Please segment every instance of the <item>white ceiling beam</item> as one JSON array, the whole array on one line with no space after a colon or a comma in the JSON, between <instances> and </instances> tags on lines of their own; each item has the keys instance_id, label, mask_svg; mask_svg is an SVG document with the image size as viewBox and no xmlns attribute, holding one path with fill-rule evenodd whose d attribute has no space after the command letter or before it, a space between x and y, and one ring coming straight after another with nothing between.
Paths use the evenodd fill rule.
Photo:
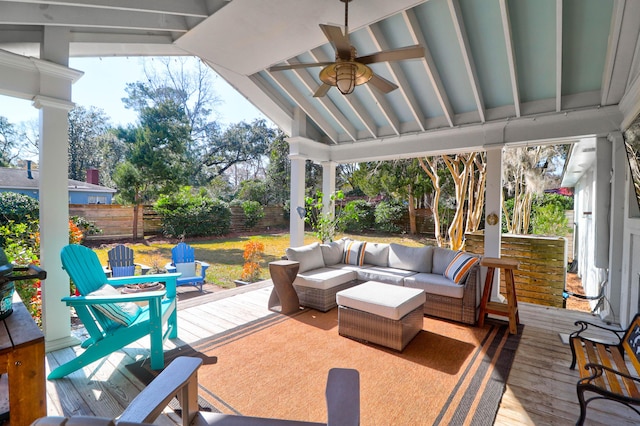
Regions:
<instances>
[{"instance_id":1,"label":"white ceiling beam","mask_svg":"<svg viewBox=\"0 0 640 426\"><path fill-rule=\"evenodd\" d=\"M625 0L619 0L614 3L614 8L612 16L610 35L608 43L603 73L603 78L601 88L601 105L606 105L608 104L607 100L609 96L614 68L622 25L624 9L625 9Z\"/></svg>"},{"instance_id":2,"label":"white ceiling beam","mask_svg":"<svg viewBox=\"0 0 640 426\"><path fill-rule=\"evenodd\" d=\"M202 0L181 0L179 1L169 0L67 0L10 0L14 3L20 3L40 5L50 5L89 8L106 9L170 14L174 15L198 17L205 18L209 16L207 12L206 3Z\"/></svg>"},{"instance_id":3,"label":"white ceiling beam","mask_svg":"<svg viewBox=\"0 0 640 426\"><path fill-rule=\"evenodd\" d=\"M408 106L410 111L420 130L423 131L426 129L425 122L425 116L416 98L414 93L410 88L408 81L398 62L384 62L391 75L399 87L397 89L401 94ZM378 51L384 51L392 49L387 43L379 25L373 24L366 29Z\"/></svg>"},{"instance_id":4,"label":"white ceiling beam","mask_svg":"<svg viewBox=\"0 0 640 426\"><path fill-rule=\"evenodd\" d=\"M344 96L344 100L352 111L358 118L364 126L367 131L373 138L377 137L377 128L373 119L356 96ZM330 62L334 60L334 58L329 58L319 47L308 52L316 62Z\"/></svg>"},{"instance_id":5,"label":"white ceiling beam","mask_svg":"<svg viewBox=\"0 0 640 426\"><path fill-rule=\"evenodd\" d=\"M370 85L367 84L362 86L364 90L368 91L370 95L374 98L374 104L379 108L380 112L384 115L385 119L393 131L396 135L400 135L400 122L398 117L386 97L387 96L374 88Z\"/></svg>"},{"instance_id":6,"label":"white ceiling beam","mask_svg":"<svg viewBox=\"0 0 640 426\"><path fill-rule=\"evenodd\" d=\"M0 24L15 25L34 25L105 28L116 29L185 32L189 30L184 17L161 14L152 14L132 11L126 12L111 10L102 10L98 13L86 13L87 11L81 8L73 8L58 6L50 6L42 8L34 4L12 4L0 3Z\"/></svg>"},{"instance_id":7,"label":"white ceiling beam","mask_svg":"<svg viewBox=\"0 0 640 426\"><path fill-rule=\"evenodd\" d=\"M331 100L326 95L315 99L338 124L349 137L352 141L356 141L358 139L357 130ZM312 95L318 88L318 84L309 73L313 71L306 69L294 70L291 71L305 86ZM287 61L286 63L291 63Z\"/></svg>"},{"instance_id":8,"label":"white ceiling beam","mask_svg":"<svg viewBox=\"0 0 640 426\"><path fill-rule=\"evenodd\" d=\"M407 25L409 31L415 42L423 47L425 51L425 56L422 62L425 68L426 73L434 91L443 113L450 127L454 126L453 118L455 114L452 107L436 66L425 38L421 30L416 16L414 10L408 10L403 12L403 17Z\"/></svg>"},{"instance_id":9,"label":"white ceiling beam","mask_svg":"<svg viewBox=\"0 0 640 426\"><path fill-rule=\"evenodd\" d=\"M463 59L468 76L472 92L477 108L479 114L480 122L486 122L484 102L481 91L474 62L471 53L460 7L458 0L448 0L449 8Z\"/></svg>"},{"instance_id":10,"label":"white ceiling beam","mask_svg":"<svg viewBox=\"0 0 640 426\"><path fill-rule=\"evenodd\" d=\"M562 60L563 50L562 45L563 41L563 37L562 33L563 29L563 0L556 0L556 76L556 111L560 112L562 109Z\"/></svg>"},{"instance_id":11,"label":"white ceiling beam","mask_svg":"<svg viewBox=\"0 0 640 426\"><path fill-rule=\"evenodd\" d=\"M462 153L479 150L485 150L493 146L515 145L524 146L533 146L578 138L583 136L604 135L617 130L621 114L616 106L547 114L534 117L523 117L516 119L451 128L446 128L419 133L377 139L373 144L366 142L339 145L329 147L331 160L340 163L347 163L369 161L382 161L401 158L414 158L425 155L436 155ZM367 147L375 145L375 150Z\"/></svg>"},{"instance_id":12,"label":"white ceiling beam","mask_svg":"<svg viewBox=\"0 0 640 426\"><path fill-rule=\"evenodd\" d=\"M521 114L519 91L517 76L517 70L515 60L515 53L511 28L511 24L508 7L506 1L508 0L500 0L500 8L502 21L503 31L505 39L507 58L509 68L510 80L514 102L515 116L520 118Z\"/></svg>"},{"instance_id":13,"label":"white ceiling beam","mask_svg":"<svg viewBox=\"0 0 640 426\"><path fill-rule=\"evenodd\" d=\"M273 72L266 71L269 75L280 87L284 91L293 99L298 103L298 105L312 121L314 121L333 143L336 144L339 142L339 135L333 128L328 121L321 116L304 94L303 94L284 76L284 72L279 71Z\"/></svg>"}]
</instances>

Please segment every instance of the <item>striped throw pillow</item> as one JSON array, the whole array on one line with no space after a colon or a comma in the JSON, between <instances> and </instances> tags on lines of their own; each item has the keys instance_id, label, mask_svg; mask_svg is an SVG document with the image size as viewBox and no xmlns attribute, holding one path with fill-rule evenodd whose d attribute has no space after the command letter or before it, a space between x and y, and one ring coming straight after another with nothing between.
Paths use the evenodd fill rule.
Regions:
<instances>
[{"instance_id":1,"label":"striped throw pillow","mask_svg":"<svg viewBox=\"0 0 640 426\"><path fill-rule=\"evenodd\" d=\"M353 240L346 240L343 255L342 263L351 265L362 266L364 263L365 252L366 246L366 242L364 242Z\"/></svg>"},{"instance_id":2,"label":"striped throw pillow","mask_svg":"<svg viewBox=\"0 0 640 426\"><path fill-rule=\"evenodd\" d=\"M457 284L460 284L464 280L471 269L479 260L477 257L467 254L463 252L458 252L450 263L445 271L444 276L448 278Z\"/></svg>"},{"instance_id":3,"label":"striped throw pillow","mask_svg":"<svg viewBox=\"0 0 640 426\"><path fill-rule=\"evenodd\" d=\"M127 327L134 322L140 314L141 310L140 306L132 302L115 302L117 303L95 304L93 307L112 320ZM108 284L104 284L103 286L87 295L87 296L116 297L121 296L120 292L112 286Z\"/></svg>"}]
</instances>

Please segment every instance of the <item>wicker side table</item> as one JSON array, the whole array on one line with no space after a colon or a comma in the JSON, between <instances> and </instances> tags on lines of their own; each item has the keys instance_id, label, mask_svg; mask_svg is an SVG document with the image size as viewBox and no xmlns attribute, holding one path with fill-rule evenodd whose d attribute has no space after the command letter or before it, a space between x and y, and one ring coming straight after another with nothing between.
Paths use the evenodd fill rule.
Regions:
<instances>
[{"instance_id":1,"label":"wicker side table","mask_svg":"<svg viewBox=\"0 0 640 426\"><path fill-rule=\"evenodd\" d=\"M273 311L287 315L297 312L300 308L300 304L298 296L293 286L299 267L299 262L284 260L269 262L269 270L274 286L268 302L268 308Z\"/></svg>"}]
</instances>

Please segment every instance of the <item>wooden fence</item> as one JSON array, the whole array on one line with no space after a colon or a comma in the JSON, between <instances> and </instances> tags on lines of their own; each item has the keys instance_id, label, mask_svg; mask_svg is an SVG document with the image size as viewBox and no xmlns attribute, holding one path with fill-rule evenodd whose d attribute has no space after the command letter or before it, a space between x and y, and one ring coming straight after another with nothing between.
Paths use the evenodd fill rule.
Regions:
<instances>
[{"instance_id":1,"label":"wooden fence","mask_svg":"<svg viewBox=\"0 0 640 426\"><path fill-rule=\"evenodd\" d=\"M86 236L89 240L112 239L125 239L133 237L133 207L113 204L109 205L105 204L69 204L69 216L80 216L95 224L99 228L103 231L101 234ZM142 239L144 226L142 210L141 210L138 219L138 237Z\"/></svg>"},{"instance_id":2,"label":"wooden fence","mask_svg":"<svg viewBox=\"0 0 640 426\"><path fill-rule=\"evenodd\" d=\"M502 234L501 257L517 259L520 263L519 269L514 271L516 290L518 301L563 308L565 307L565 301L562 294L565 287L567 268L567 262L566 239L561 237L543 237L539 236ZM477 254L484 255L484 233L481 231L466 235L466 251ZM501 275L501 293L506 294L504 279Z\"/></svg>"},{"instance_id":3,"label":"wooden fence","mask_svg":"<svg viewBox=\"0 0 640 426\"><path fill-rule=\"evenodd\" d=\"M94 204L69 204L70 216L81 216L93 223L104 232L100 234L87 236L88 240L110 240L127 239L133 237L133 206ZM268 231L276 229L283 229L288 230L289 223L288 216L282 207L274 206L263 207L265 215L254 228L248 228L245 224L245 217L242 208L234 206L230 208L231 212L231 219L230 232ZM138 219L138 238L142 238L143 234L148 236L161 234L161 220L151 206L144 206L140 211Z\"/></svg>"}]
</instances>

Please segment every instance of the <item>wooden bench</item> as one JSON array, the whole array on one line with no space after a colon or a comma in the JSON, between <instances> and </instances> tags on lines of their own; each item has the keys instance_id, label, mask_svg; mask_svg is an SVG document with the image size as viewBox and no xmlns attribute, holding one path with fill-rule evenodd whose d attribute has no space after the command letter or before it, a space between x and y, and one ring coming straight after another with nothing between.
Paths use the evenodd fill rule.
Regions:
<instances>
[{"instance_id":1,"label":"wooden bench","mask_svg":"<svg viewBox=\"0 0 640 426\"><path fill-rule=\"evenodd\" d=\"M572 354L571 370L578 364L581 378L577 383L577 393L580 406L580 416L576 424L581 426L585 421L587 405L590 401L597 399L609 399L624 404L640 415L640 411L633 406L640 406L640 314L637 314L627 330L616 330L583 321L577 321L575 324L581 328L570 335L570 342ZM610 332L613 342L586 338L582 334L591 327ZM585 399L585 392L591 392L597 395ZM629 367L636 371L630 373ZM625 363L625 356L629 359Z\"/></svg>"}]
</instances>

